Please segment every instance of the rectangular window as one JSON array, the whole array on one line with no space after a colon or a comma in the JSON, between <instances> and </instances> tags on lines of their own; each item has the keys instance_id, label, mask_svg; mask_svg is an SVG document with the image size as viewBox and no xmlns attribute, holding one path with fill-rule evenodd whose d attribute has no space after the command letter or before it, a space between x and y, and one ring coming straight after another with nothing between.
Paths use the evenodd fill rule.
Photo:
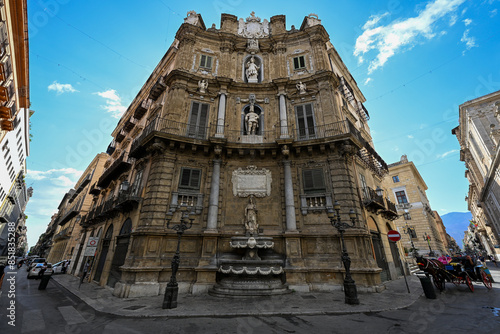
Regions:
<instances>
[{"instance_id":1,"label":"rectangular window","mask_svg":"<svg viewBox=\"0 0 500 334\"><path fill-rule=\"evenodd\" d=\"M293 57L294 70L306 69L305 68L305 60L304 56Z\"/></svg>"},{"instance_id":2,"label":"rectangular window","mask_svg":"<svg viewBox=\"0 0 500 334\"><path fill-rule=\"evenodd\" d=\"M411 220L411 216L410 213L404 213L403 216L405 220Z\"/></svg>"},{"instance_id":3,"label":"rectangular window","mask_svg":"<svg viewBox=\"0 0 500 334\"><path fill-rule=\"evenodd\" d=\"M403 204L408 203L407 198L405 192L406 191L399 191L395 192L398 204Z\"/></svg>"},{"instance_id":4,"label":"rectangular window","mask_svg":"<svg viewBox=\"0 0 500 334\"><path fill-rule=\"evenodd\" d=\"M322 169L311 169L303 171L303 183L304 193L308 194L311 193L317 193L326 192L326 188L323 171Z\"/></svg>"},{"instance_id":5,"label":"rectangular window","mask_svg":"<svg viewBox=\"0 0 500 334\"><path fill-rule=\"evenodd\" d=\"M400 176L393 176L392 178L394 183L400 182L399 177Z\"/></svg>"},{"instance_id":6,"label":"rectangular window","mask_svg":"<svg viewBox=\"0 0 500 334\"><path fill-rule=\"evenodd\" d=\"M137 172L135 176L134 182L132 186L132 194L133 196L137 196L139 192L141 185L143 173L143 169L142 169L138 171Z\"/></svg>"},{"instance_id":7,"label":"rectangular window","mask_svg":"<svg viewBox=\"0 0 500 334\"><path fill-rule=\"evenodd\" d=\"M189 119L188 130L188 136L196 138L204 139L207 132L207 123L208 119L209 105L197 102L192 102L191 109L191 114Z\"/></svg>"},{"instance_id":8,"label":"rectangular window","mask_svg":"<svg viewBox=\"0 0 500 334\"><path fill-rule=\"evenodd\" d=\"M201 55L200 62L200 67L206 69L212 69L212 57L210 56L205 55Z\"/></svg>"},{"instance_id":9,"label":"rectangular window","mask_svg":"<svg viewBox=\"0 0 500 334\"><path fill-rule=\"evenodd\" d=\"M181 170L181 175L179 185L179 189L199 190L200 188L201 174L201 169L184 168L184 166Z\"/></svg>"},{"instance_id":10,"label":"rectangular window","mask_svg":"<svg viewBox=\"0 0 500 334\"><path fill-rule=\"evenodd\" d=\"M296 111L298 138L303 139L315 138L316 131L313 113L313 108L312 104L307 104L301 105L295 107Z\"/></svg>"},{"instance_id":11,"label":"rectangular window","mask_svg":"<svg viewBox=\"0 0 500 334\"><path fill-rule=\"evenodd\" d=\"M414 227L409 227L408 229L408 233L409 233L411 238L413 239L417 238L417 235Z\"/></svg>"},{"instance_id":12,"label":"rectangular window","mask_svg":"<svg viewBox=\"0 0 500 334\"><path fill-rule=\"evenodd\" d=\"M363 174L359 174L363 195L365 199L369 199L368 187L367 186L365 176Z\"/></svg>"}]
</instances>

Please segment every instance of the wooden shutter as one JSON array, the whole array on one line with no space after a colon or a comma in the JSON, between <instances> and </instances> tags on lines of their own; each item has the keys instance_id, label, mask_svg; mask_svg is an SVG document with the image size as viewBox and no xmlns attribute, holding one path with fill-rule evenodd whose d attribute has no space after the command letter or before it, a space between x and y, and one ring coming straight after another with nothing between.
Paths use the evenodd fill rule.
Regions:
<instances>
[{"instance_id":1,"label":"wooden shutter","mask_svg":"<svg viewBox=\"0 0 500 334\"><path fill-rule=\"evenodd\" d=\"M326 190L323 173L323 169L312 169L308 170L303 170L303 185L305 193L318 192L323 192Z\"/></svg>"},{"instance_id":2,"label":"wooden shutter","mask_svg":"<svg viewBox=\"0 0 500 334\"><path fill-rule=\"evenodd\" d=\"M301 105L296 107L297 122L298 132L299 137L303 137L307 135L306 128L305 124L306 124L304 112L304 107Z\"/></svg>"},{"instance_id":3,"label":"wooden shutter","mask_svg":"<svg viewBox=\"0 0 500 334\"><path fill-rule=\"evenodd\" d=\"M201 170L197 169L186 168L182 168L181 172L180 183L179 188L190 189L198 190L200 186L201 174Z\"/></svg>"},{"instance_id":4,"label":"wooden shutter","mask_svg":"<svg viewBox=\"0 0 500 334\"><path fill-rule=\"evenodd\" d=\"M315 134L314 120L313 115L312 104L306 104L305 107L305 115L307 127L307 132L309 136L314 136Z\"/></svg>"},{"instance_id":5,"label":"wooden shutter","mask_svg":"<svg viewBox=\"0 0 500 334\"><path fill-rule=\"evenodd\" d=\"M202 138L206 137L205 136L207 124L208 116L209 105L207 104L203 104L202 103L201 108L199 115L198 126L197 137Z\"/></svg>"}]
</instances>

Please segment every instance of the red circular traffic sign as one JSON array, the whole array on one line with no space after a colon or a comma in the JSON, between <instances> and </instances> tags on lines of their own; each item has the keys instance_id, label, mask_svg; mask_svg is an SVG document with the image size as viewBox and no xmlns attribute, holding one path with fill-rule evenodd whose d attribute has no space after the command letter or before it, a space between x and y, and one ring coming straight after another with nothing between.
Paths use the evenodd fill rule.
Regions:
<instances>
[{"instance_id":1,"label":"red circular traffic sign","mask_svg":"<svg viewBox=\"0 0 500 334\"><path fill-rule=\"evenodd\" d=\"M401 235L398 231L392 230L390 230L387 234L388 237L390 241L396 242L400 240L401 239Z\"/></svg>"}]
</instances>

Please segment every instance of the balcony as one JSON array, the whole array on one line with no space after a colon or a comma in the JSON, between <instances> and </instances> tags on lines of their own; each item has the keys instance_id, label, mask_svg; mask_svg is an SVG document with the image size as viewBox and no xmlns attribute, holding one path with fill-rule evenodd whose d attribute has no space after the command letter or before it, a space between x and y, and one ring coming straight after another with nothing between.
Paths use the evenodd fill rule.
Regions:
<instances>
[{"instance_id":1,"label":"balcony","mask_svg":"<svg viewBox=\"0 0 500 334\"><path fill-rule=\"evenodd\" d=\"M157 100L160 95L165 91L167 87L163 77L160 77L151 89L149 96L149 98L153 100L153 101Z\"/></svg>"},{"instance_id":2,"label":"balcony","mask_svg":"<svg viewBox=\"0 0 500 334\"><path fill-rule=\"evenodd\" d=\"M138 120L140 120L146 113L151 103L151 100L147 99L146 99L140 103L137 107L133 115L134 118Z\"/></svg>"},{"instance_id":3,"label":"balcony","mask_svg":"<svg viewBox=\"0 0 500 334\"><path fill-rule=\"evenodd\" d=\"M394 220L398 218L399 216L397 212L397 209L395 204L388 199L386 199L386 209L384 209L381 213L384 218L390 220Z\"/></svg>"},{"instance_id":4,"label":"balcony","mask_svg":"<svg viewBox=\"0 0 500 334\"><path fill-rule=\"evenodd\" d=\"M70 238L71 234L71 232L69 228L66 228L64 229L53 236L53 241L58 241Z\"/></svg>"},{"instance_id":5,"label":"balcony","mask_svg":"<svg viewBox=\"0 0 500 334\"><path fill-rule=\"evenodd\" d=\"M100 187L99 188L95 182L90 188L89 190L89 194L94 195L99 195L102 189Z\"/></svg>"},{"instance_id":6,"label":"balcony","mask_svg":"<svg viewBox=\"0 0 500 334\"><path fill-rule=\"evenodd\" d=\"M80 213L83 202L83 197L79 202L75 203L72 207L64 212L60 217L57 222L57 224L62 226L67 222L76 216Z\"/></svg>"},{"instance_id":7,"label":"balcony","mask_svg":"<svg viewBox=\"0 0 500 334\"><path fill-rule=\"evenodd\" d=\"M117 212L125 212L129 211L133 209L135 205L139 204L142 199L138 194L141 192L132 187L132 188L125 191L120 191L119 194L108 199L99 205L90 210L88 214L82 218L82 226L87 227L96 222L98 222L114 216Z\"/></svg>"},{"instance_id":8,"label":"balcony","mask_svg":"<svg viewBox=\"0 0 500 334\"><path fill-rule=\"evenodd\" d=\"M411 208L411 204L409 203L399 203L401 204L396 204L397 211L398 210L402 210L409 209Z\"/></svg>"},{"instance_id":9,"label":"balcony","mask_svg":"<svg viewBox=\"0 0 500 334\"><path fill-rule=\"evenodd\" d=\"M116 135L115 141L119 143L121 143L126 136L127 135L127 131L126 133L123 129Z\"/></svg>"},{"instance_id":10,"label":"balcony","mask_svg":"<svg viewBox=\"0 0 500 334\"><path fill-rule=\"evenodd\" d=\"M97 186L102 188L106 188L113 179L117 176L124 172L129 170L131 168L134 158L125 158L125 153L121 153L123 154L113 162L103 173L97 182Z\"/></svg>"},{"instance_id":11,"label":"balcony","mask_svg":"<svg viewBox=\"0 0 500 334\"><path fill-rule=\"evenodd\" d=\"M376 191L368 187L367 187L363 189L364 197L363 203L366 209L371 212L376 213L380 210L385 210L386 208L383 196L379 195L378 195Z\"/></svg>"},{"instance_id":12,"label":"balcony","mask_svg":"<svg viewBox=\"0 0 500 334\"><path fill-rule=\"evenodd\" d=\"M9 120L13 115L12 112L11 108L9 108L5 106L0 106L0 118Z\"/></svg>"},{"instance_id":13,"label":"balcony","mask_svg":"<svg viewBox=\"0 0 500 334\"><path fill-rule=\"evenodd\" d=\"M125 123L123 128L124 132L128 133L129 132L133 129L138 122L138 120L131 116Z\"/></svg>"},{"instance_id":14,"label":"balcony","mask_svg":"<svg viewBox=\"0 0 500 334\"><path fill-rule=\"evenodd\" d=\"M318 193L314 194L301 194L300 197L301 214L306 215L310 212L318 212L325 211L330 208L333 208L332 198L330 193Z\"/></svg>"},{"instance_id":15,"label":"balcony","mask_svg":"<svg viewBox=\"0 0 500 334\"><path fill-rule=\"evenodd\" d=\"M10 100L10 96L8 88L4 87L5 86L0 86L0 101L4 102L8 102Z\"/></svg>"},{"instance_id":16,"label":"balcony","mask_svg":"<svg viewBox=\"0 0 500 334\"><path fill-rule=\"evenodd\" d=\"M114 139L108 146L107 151L106 149L106 153L109 155L112 155L114 152L116 147L116 143Z\"/></svg>"}]
</instances>

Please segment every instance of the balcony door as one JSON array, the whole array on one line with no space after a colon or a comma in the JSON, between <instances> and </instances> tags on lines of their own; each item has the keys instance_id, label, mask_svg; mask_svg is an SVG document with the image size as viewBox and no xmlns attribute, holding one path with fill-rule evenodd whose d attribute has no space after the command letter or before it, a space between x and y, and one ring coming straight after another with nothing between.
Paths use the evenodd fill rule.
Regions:
<instances>
[{"instance_id":1,"label":"balcony door","mask_svg":"<svg viewBox=\"0 0 500 334\"><path fill-rule=\"evenodd\" d=\"M191 105L191 109L190 114L189 121L187 129L187 136L192 138L205 139L207 130L207 126L209 109L209 105L207 104L197 102L193 101Z\"/></svg>"},{"instance_id":2,"label":"balcony door","mask_svg":"<svg viewBox=\"0 0 500 334\"><path fill-rule=\"evenodd\" d=\"M313 108L312 104L306 104L300 105L295 107L297 122L297 132L298 138L304 140L309 139L313 139L316 137L316 133L314 117Z\"/></svg>"}]
</instances>

